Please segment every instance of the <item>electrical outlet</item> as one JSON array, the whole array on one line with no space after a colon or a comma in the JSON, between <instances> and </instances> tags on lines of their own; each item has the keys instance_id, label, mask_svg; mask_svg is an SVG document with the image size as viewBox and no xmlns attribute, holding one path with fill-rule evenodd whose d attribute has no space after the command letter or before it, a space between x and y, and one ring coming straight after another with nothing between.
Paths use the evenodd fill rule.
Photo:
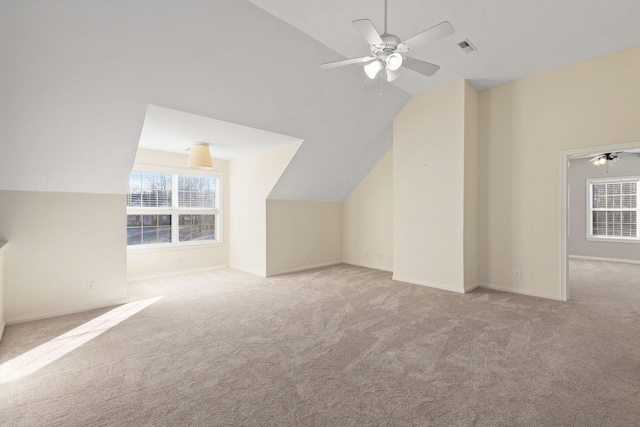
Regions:
<instances>
[{"instance_id":1,"label":"electrical outlet","mask_svg":"<svg viewBox=\"0 0 640 427\"><path fill-rule=\"evenodd\" d=\"M521 277L521 271L520 269L516 269L515 271L514 269L514 277L517 279L521 279L522 275Z\"/></svg>"},{"instance_id":2,"label":"electrical outlet","mask_svg":"<svg viewBox=\"0 0 640 427\"><path fill-rule=\"evenodd\" d=\"M95 290L95 283L94 281L90 281L86 283L87 291L89 291L90 292Z\"/></svg>"}]
</instances>

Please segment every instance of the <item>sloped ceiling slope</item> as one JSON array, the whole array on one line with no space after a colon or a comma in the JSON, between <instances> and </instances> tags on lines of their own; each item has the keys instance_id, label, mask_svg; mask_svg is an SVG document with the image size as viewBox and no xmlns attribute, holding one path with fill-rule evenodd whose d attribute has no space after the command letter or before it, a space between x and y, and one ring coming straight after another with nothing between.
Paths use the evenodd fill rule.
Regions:
<instances>
[{"instance_id":1,"label":"sloped ceiling slope","mask_svg":"<svg viewBox=\"0 0 640 427\"><path fill-rule=\"evenodd\" d=\"M380 98L377 91L362 91L363 73L357 66L339 73L325 73L318 65L337 56L336 52L246 0L225 1L125 0L98 1L70 0L66 2L5 0L0 6L0 189L105 193L125 193L147 107L151 104L304 139L302 146L272 193L271 198L328 201L343 201L376 162L391 146L391 120L410 97L399 88L388 86L386 99Z\"/></svg>"},{"instance_id":2,"label":"sloped ceiling slope","mask_svg":"<svg viewBox=\"0 0 640 427\"><path fill-rule=\"evenodd\" d=\"M259 152L295 143L299 146L303 141L297 138L201 116L170 109L149 104L145 118L138 147L138 151L142 149L175 153L180 154L184 157L194 141L207 142L210 147L210 152L215 154L215 158L229 160L252 155Z\"/></svg>"}]
</instances>

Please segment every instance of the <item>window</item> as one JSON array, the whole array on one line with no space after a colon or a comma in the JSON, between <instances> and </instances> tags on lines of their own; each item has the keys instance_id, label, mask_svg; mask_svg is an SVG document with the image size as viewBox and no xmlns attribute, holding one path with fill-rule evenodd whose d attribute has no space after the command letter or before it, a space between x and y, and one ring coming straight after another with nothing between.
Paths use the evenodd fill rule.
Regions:
<instances>
[{"instance_id":1,"label":"window","mask_svg":"<svg viewBox=\"0 0 640 427\"><path fill-rule=\"evenodd\" d=\"M620 178L604 180L587 180L587 210L588 214L587 223L587 238L602 240L613 240L636 241L640 239L638 223L640 211L638 205L640 185L638 176L631 178Z\"/></svg>"},{"instance_id":2,"label":"window","mask_svg":"<svg viewBox=\"0 0 640 427\"><path fill-rule=\"evenodd\" d=\"M206 242L219 242L219 178L211 176L192 176L142 171L134 171L131 176L127 198L127 246L165 244L166 245Z\"/></svg>"}]
</instances>

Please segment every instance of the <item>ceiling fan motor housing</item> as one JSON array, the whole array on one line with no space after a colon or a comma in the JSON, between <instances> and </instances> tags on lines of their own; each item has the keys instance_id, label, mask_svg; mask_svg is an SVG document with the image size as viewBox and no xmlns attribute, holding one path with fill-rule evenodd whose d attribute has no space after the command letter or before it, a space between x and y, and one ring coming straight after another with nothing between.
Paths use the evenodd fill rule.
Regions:
<instances>
[{"instance_id":1,"label":"ceiling fan motor housing","mask_svg":"<svg viewBox=\"0 0 640 427\"><path fill-rule=\"evenodd\" d=\"M385 33L380 36L384 44L382 46L378 45L371 45L371 51L372 55L376 56L384 51L389 51L389 53L393 53L397 48L401 41L398 37L392 34Z\"/></svg>"}]
</instances>

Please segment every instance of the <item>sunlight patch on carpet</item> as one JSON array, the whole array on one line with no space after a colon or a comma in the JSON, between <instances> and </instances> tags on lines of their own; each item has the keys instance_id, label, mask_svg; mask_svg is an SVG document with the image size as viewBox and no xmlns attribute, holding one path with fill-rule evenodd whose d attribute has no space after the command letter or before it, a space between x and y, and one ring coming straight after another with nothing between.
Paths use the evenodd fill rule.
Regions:
<instances>
[{"instance_id":1,"label":"sunlight patch on carpet","mask_svg":"<svg viewBox=\"0 0 640 427\"><path fill-rule=\"evenodd\" d=\"M16 381L33 373L55 361L142 310L161 299L163 296L139 301L122 305L51 340L19 356L0 365L0 384Z\"/></svg>"}]
</instances>

